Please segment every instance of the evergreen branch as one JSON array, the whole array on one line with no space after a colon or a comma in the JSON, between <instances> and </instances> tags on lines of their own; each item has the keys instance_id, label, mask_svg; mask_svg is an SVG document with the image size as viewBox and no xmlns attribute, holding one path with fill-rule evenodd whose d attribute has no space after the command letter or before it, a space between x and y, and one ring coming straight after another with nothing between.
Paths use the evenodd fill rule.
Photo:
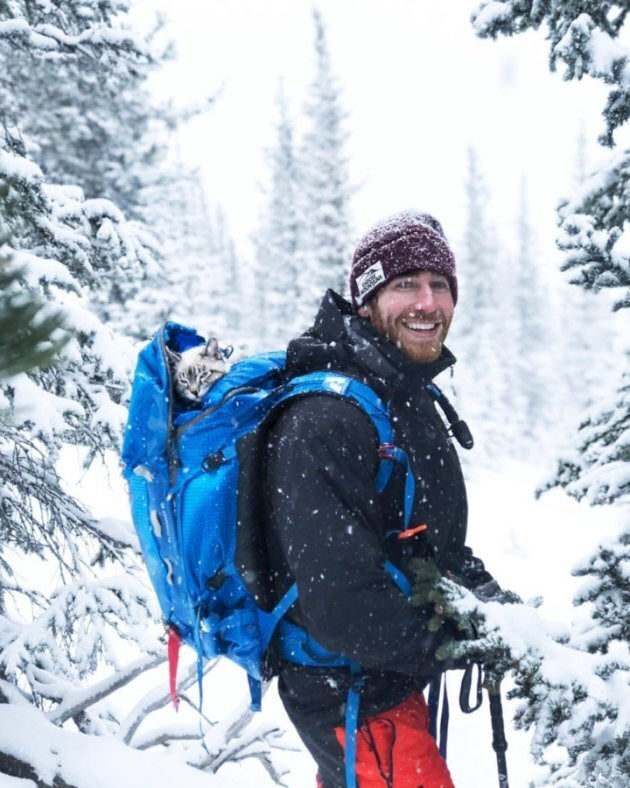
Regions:
<instances>
[{"instance_id":1,"label":"evergreen branch","mask_svg":"<svg viewBox=\"0 0 630 788\"><path fill-rule=\"evenodd\" d=\"M6 39L30 51L37 50L47 53L55 52L69 54L79 51L95 57L100 53L133 54L136 59L150 62L150 55L143 42L130 31L121 29L116 30L102 26L93 26L76 35L69 35L55 25L45 23L32 25L24 18L15 18L7 20L0 20L0 39ZM90 52L87 47L94 48L94 53Z\"/></svg>"},{"instance_id":2,"label":"evergreen branch","mask_svg":"<svg viewBox=\"0 0 630 788\"><path fill-rule=\"evenodd\" d=\"M60 331L63 325L63 318L60 312L51 310L36 296L17 289L23 272L9 267L9 259L0 259L0 380L34 368L48 366L67 342L69 338L67 334Z\"/></svg>"},{"instance_id":3,"label":"evergreen branch","mask_svg":"<svg viewBox=\"0 0 630 788\"><path fill-rule=\"evenodd\" d=\"M532 749L538 763L546 762L546 749L553 741L566 750L568 760L561 773L570 774L579 765L580 772L585 774L603 758L604 765L596 768L622 771L630 765L630 722L623 711L630 703L630 651L626 640L609 637L604 647L596 631L589 640L581 634L573 640L542 620L531 607L521 604L481 600L471 591L445 577L438 578L435 588L428 590L427 573L421 574L417 601L438 606L443 614L453 619L462 632L468 626L476 636L448 641L438 649L438 660L467 660L484 663L486 686L492 686L507 673L513 674L516 686L508 695L525 701L516 714L516 723L524 729L535 728ZM621 572L630 541L626 534L625 542L615 548ZM598 613L605 620L610 619L611 611L598 597ZM625 609L623 596L616 610ZM560 769L551 763L552 771Z\"/></svg>"}]
</instances>

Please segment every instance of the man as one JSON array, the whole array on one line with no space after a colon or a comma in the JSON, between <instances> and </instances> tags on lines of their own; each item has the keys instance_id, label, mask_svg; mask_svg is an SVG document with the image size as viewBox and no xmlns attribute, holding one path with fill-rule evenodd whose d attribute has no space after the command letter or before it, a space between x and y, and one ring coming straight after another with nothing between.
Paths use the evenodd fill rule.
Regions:
<instances>
[{"instance_id":1,"label":"man","mask_svg":"<svg viewBox=\"0 0 630 788\"><path fill-rule=\"evenodd\" d=\"M334 370L367 383L388 406L396 444L406 452L416 484L411 525L401 534L405 471L398 467L380 495L374 483L379 466L378 439L367 414L349 401L323 394L296 400L285 409L271 431L267 465L268 545L279 596L296 580L299 598L288 614L291 621L305 628L310 638L330 652L346 656L363 667L356 751L356 777L359 788L448 788L453 785L447 767L427 729L427 710L421 691L442 669L435 659L435 648L454 633L445 626L433 634L426 625L435 611L412 606L385 568L388 561L410 576L409 563L414 558L432 559L443 573L450 570L474 587L492 579L466 545L467 500L458 457L426 385L456 361L444 345L458 296L454 257L438 221L426 214L406 211L374 226L359 243L353 257L350 276L351 304L329 290L311 329L288 346L287 368L290 377L318 370ZM344 785L345 707L354 678L348 668L298 665L281 653L279 691L288 714L317 763L319 788L340 788Z\"/></svg>"}]
</instances>

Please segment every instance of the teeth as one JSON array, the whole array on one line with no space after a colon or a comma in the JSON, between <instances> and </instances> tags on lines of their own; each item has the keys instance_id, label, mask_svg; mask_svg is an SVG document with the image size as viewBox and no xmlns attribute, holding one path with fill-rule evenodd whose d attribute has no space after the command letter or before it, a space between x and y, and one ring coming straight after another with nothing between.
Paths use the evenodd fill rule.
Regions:
<instances>
[{"instance_id":1,"label":"teeth","mask_svg":"<svg viewBox=\"0 0 630 788\"><path fill-rule=\"evenodd\" d=\"M406 324L410 329L415 330L433 330L437 325L437 323L423 323L407 322Z\"/></svg>"}]
</instances>

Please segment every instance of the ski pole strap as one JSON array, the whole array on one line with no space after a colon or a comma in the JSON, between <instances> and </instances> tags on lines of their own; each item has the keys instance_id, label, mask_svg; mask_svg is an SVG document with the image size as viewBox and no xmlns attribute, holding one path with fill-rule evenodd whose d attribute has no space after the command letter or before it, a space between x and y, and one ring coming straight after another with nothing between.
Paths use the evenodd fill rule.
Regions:
<instances>
[{"instance_id":1,"label":"ski pole strap","mask_svg":"<svg viewBox=\"0 0 630 788\"><path fill-rule=\"evenodd\" d=\"M467 714L475 711L482 705L482 671L480 663L469 663L465 669L460 688L459 702L461 711ZM473 673L476 666L477 670L477 679L475 704L471 706L470 699L470 694L472 685Z\"/></svg>"},{"instance_id":2,"label":"ski pole strap","mask_svg":"<svg viewBox=\"0 0 630 788\"><path fill-rule=\"evenodd\" d=\"M508 745L505 735L504 723L499 682L488 688L488 692L492 730L492 746L496 754L499 784L499 788L509 788L507 770L507 763L505 753L507 749Z\"/></svg>"},{"instance_id":3,"label":"ski pole strap","mask_svg":"<svg viewBox=\"0 0 630 788\"><path fill-rule=\"evenodd\" d=\"M429 685L428 706L428 711L429 721L428 730L431 736L436 740L441 757L446 760L447 753L448 728L449 720L449 708L445 674L443 673L431 680ZM442 702L441 715L439 715L440 701L442 695ZM439 718L439 734L438 731L438 716Z\"/></svg>"}]
</instances>

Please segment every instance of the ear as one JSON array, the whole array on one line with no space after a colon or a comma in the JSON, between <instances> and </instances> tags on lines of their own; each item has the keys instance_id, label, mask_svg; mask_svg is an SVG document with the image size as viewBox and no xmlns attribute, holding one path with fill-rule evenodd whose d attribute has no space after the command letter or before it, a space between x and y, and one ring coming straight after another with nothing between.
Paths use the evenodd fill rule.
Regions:
<instances>
[{"instance_id":1,"label":"ear","mask_svg":"<svg viewBox=\"0 0 630 788\"><path fill-rule=\"evenodd\" d=\"M217 358L221 356L218 344L218 340L214 337L210 337L207 341L201 356L208 356L212 357Z\"/></svg>"},{"instance_id":2,"label":"ear","mask_svg":"<svg viewBox=\"0 0 630 788\"><path fill-rule=\"evenodd\" d=\"M357 312L361 317L369 319L370 315L370 311L368 305L364 305L360 307L359 307L357 311Z\"/></svg>"},{"instance_id":3,"label":"ear","mask_svg":"<svg viewBox=\"0 0 630 788\"><path fill-rule=\"evenodd\" d=\"M181 354L173 350L167 346L165 346L166 353L167 357L171 363L178 363L181 359Z\"/></svg>"}]
</instances>

